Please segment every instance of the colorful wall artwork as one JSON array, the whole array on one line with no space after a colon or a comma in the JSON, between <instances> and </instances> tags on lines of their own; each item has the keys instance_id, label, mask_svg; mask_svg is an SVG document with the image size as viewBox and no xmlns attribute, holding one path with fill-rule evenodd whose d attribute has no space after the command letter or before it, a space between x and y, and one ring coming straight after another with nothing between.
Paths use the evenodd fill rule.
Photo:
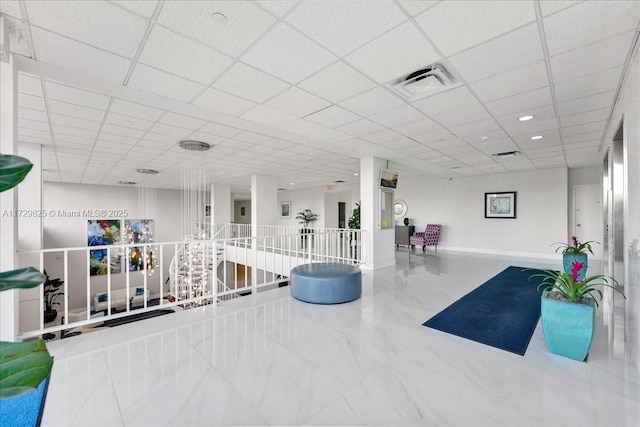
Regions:
<instances>
[{"instance_id":1,"label":"colorful wall artwork","mask_svg":"<svg viewBox=\"0 0 640 427\"><path fill-rule=\"evenodd\" d=\"M94 246L117 245L122 243L121 234L121 224L120 220L115 220L103 219L101 220L89 220L87 226L88 246ZM89 268L91 276L100 275L106 275L109 267L111 273L119 273L122 271L121 262L122 257L120 249L110 249L110 261L107 260L107 249L97 249L95 250L90 250L90 255Z\"/></svg>"},{"instance_id":2,"label":"colorful wall artwork","mask_svg":"<svg viewBox=\"0 0 640 427\"><path fill-rule=\"evenodd\" d=\"M150 219L134 219L132 220L125 220L125 240L127 244L146 243L150 243L154 242L154 222ZM128 268L129 271L137 271L145 269L145 259L146 261L146 267L147 271L153 271L157 263L155 259L155 248L150 246L144 247L145 246L136 247L131 247L129 251Z\"/></svg>"}]
</instances>

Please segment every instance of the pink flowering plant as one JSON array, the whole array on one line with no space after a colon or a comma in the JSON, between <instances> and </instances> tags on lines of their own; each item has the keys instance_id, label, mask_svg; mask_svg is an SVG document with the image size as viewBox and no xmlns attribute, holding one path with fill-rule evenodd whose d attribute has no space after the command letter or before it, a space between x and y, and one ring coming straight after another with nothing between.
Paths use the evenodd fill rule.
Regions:
<instances>
[{"instance_id":1,"label":"pink flowering plant","mask_svg":"<svg viewBox=\"0 0 640 427\"><path fill-rule=\"evenodd\" d=\"M578 279L580 270L585 264L575 260L572 264L571 273L560 272L552 270L546 270L542 273L534 274L529 277L541 277L543 280L538 287L549 291L549 297L574 302L582 302L587 298L593 299L597 307L603 295L602 290L598 287L609 287L620 293L626 299L624 293L617 288L618 282L614 279L608 276L602 275L595 275L586 277L582 281Z\"/></svg>"},{"instance_id":2,"label":"pink flowering plant","mask_svg":"<svg viewBox=\"0 0 640 427\"><path fill-rule=\"evenodd\" d=\"M587 251L593 255L593 252L591 246L592 243L599 244L598 242L593 241L589 241L581 243L577 240L579 239L575 236L571 236L571 243L567 244L568 243L558 242L554 243L554 245L559 245L556 249L556 254L562 248L562 254L568 254L577 255L582 254L587 252Z\"/></svg>"}]
</instances>

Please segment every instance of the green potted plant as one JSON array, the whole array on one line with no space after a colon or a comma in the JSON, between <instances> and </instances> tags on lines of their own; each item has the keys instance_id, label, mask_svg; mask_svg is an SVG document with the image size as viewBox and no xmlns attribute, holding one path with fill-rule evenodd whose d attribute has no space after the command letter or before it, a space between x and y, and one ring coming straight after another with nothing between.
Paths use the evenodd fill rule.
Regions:
<instances>
[{"instance_id":1,"label":"green potted plant","mask_svg":"<svg viewBox=\"0 0 640 427\"><path fill-rule=\"evenodd\" d=\"M61 304L57 300L65 293L60 289L64 283L60 278L50 279L45 269L44 274L46 279L44 283L44 301L45 305L44 320L45 323L53 322L57 317L57 310L52 306Z\"/></svg>"},{"instance_id":2,"label":"green potted plant","mask_svg":"<svg viewBox=\"0 0 640 427\"><path fill-rule=\"evenodd\" d=\"M592 243L599 243L594 241L589 241L581 243L578 240L576 236L572 236L570 245L559 241L553 244L555 245L559 245L556 249L556 253L561 250L563 255L563 266L564 272L568 274L572 271L574 261L582 263L583 267L579 272L578 277L580 280L585 279L588 262L587 251L593 255L593 252L591 246Z\"/></svg>"},{"instance_id":3,"label":"green potted plant","mask_svg":"<svg viewBox=\"0 0 640 427\"><path fill-rule=\"evenodd\" d=\"M534 274L530 277L539 277L543 280L537 289L544 288L541 300L541 314L544 337L551 352L580 361L585 360L591 346L595 329L595 317L598 301L602 299L603 292L599 287L609 287L620 293L626 298L623 292L616 288L617 283L613 278L603 275L595 275L579 279L579 272L585 266L579 261L573 261L570 273L551 270L545 270L541 273Z\"/></svg>"},{"instance_id":4,"label":"green potted plant","mask_svg":"<svg viewBox=\"0 0 640 427\"><path fill-rule=\"evenodd\" d=\"M0 412L0 425L37 425L41 403L46 392L47 380L51 371L53 360L46 349L46 345L43 339L21 342L10 342L0 341L0 397L2 410ZM27 159L18 156L0 155L0 193L14 187L24 179L33 166ZM16 289L37 287L45 281L45 275L32 267L28 267L0 273L0 291Z\"/></svg>"},{"instance_id":5,"label":"green potted plant","mask_svg":"<svg viewBox=\"0 0 640 427\"><path fill-rule=\"evenodd\" d=\"M360 229L360 202L357 202L348 221L348 225L350 229Z\"/></svg>"}]
</instances>

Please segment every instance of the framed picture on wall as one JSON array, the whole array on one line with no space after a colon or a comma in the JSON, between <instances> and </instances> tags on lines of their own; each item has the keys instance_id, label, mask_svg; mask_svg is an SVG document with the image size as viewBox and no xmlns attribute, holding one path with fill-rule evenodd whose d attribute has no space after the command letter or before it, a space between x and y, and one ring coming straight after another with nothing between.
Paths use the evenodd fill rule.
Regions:
<instances>
[{"instance_id":1,"label":"framed picture on wall","mask_svg":"<svg viewBox=\"0 0 640 427\"><path fill-rule=\"evenodd\" d=\"M291 203L292 202L289 201L285 202L281 202L280 205L280 218L285 219L290 219L291 217Z\"/></svg>"},{"instance_id":2,"label":"framed picture on wall","mask_svg":"<svg viewBox=\"0 0 640 427\"><path fill-rule=\"evenodd\" d=\"M503 218L516 219L516 192L497 192L495 193L485 193L485 218Z\"/></svg>"}]
</instances>

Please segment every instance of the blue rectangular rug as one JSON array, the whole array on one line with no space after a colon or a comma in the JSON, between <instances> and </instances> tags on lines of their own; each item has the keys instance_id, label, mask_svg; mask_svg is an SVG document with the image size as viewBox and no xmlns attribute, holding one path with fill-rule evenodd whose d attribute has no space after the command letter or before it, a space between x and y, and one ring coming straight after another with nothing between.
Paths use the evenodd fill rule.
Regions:
<instances>
[{"instance_id":1,"label":"blue rectangular rug","mask_svg":"<svg viewBox=\"0 0 640 427\"><path fill-rule=\"evenodd\" d=\"M467 294L427 321L422 325L517 354L524 355L540 317L540 299L542 292L537 290L542 278L528 278L533 274L541 273L540 270L527 269L523 272L523 267L511 266Z\"/></svg>"}]
</instances>

